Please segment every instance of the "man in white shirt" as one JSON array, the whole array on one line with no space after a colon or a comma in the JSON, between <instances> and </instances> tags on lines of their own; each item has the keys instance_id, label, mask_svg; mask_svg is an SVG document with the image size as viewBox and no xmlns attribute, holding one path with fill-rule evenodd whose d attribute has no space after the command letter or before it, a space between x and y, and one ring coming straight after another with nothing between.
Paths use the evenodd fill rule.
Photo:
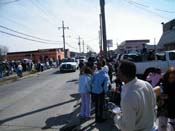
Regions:
<instances>
[{"instance_id":1,"label":"man in white shirt","mask_svg":"<svg viewBox=\"0 0 175 131\"><path fill-rule=\"evenodd\" d=\"M119 66L118 71L118 73L120 80L126 84L122 87L121 104L121 109L122 113L121 114L117 114L114 119L116 126L123 131L152 131L156 115L155 112L156 102L156 98L151 86L148 82L140 80L136 78L136 67L134 63L129 61L122 61Z\"/></svg>"}]
</instances>

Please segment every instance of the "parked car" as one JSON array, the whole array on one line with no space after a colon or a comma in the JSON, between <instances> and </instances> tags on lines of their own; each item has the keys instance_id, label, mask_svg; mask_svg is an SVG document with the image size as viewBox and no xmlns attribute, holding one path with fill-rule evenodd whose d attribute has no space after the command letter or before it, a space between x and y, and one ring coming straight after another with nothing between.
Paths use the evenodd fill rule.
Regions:
<instances>
[{"instance_id":1,"label":"parked car","mask_svg":"<svg viewBox=\"0 0 175 131\"><path fill-rule=\"evenodd\" d=\"M75 59L73 58L65 58L67 59L63 59L61 64L60 67L60 72L74 71L74 72L78 69L78 65Z\"/></svg>"},{"instance_id":2,"label":"parked car","mask_svg":"<svg viewBox=\"0 0 175 131\"><path fill-rule=\"evenodd\" d=\"M83 61L85 64L87 61L86 56L80 56L79 59L79 61Z\"/></svg>"},{"instance_id":3,"label":"parked car","mask_svg":"<svg viewBox=\"0 0 175 131\"><path fill-rule=\"evenodd\" d=\"M137 75L143 75L145 71L150 69L151 68L160 68L162 72L164 72L169 68L167 67L174 66L175 68L175 50L171 50L173 51L166 51L161 53L157 53L155 56L155 60L153 60L147 61L149 60L143 61L141 60L141 56L133 55L134 54L130 55L125 54L121 56L120 60L126 59L129 60L133 61L135 63L137 71Z\"/></svg>"}]
</instances>

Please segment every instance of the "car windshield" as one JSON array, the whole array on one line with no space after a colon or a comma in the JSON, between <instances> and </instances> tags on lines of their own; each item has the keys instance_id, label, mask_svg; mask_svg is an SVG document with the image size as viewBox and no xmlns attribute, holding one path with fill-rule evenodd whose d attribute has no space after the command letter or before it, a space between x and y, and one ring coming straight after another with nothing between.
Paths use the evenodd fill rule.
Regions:
<instances>
[{"instance_id":1,"label":"car windshield","mask_svg":"<svg viewBox=\"0 0 175 131\"><path fill-rule=\"evenodd\" d=\"M79 57L79 59L86 59L84 58L86 57L83 56Z\"/></svg>"},{"instance_id":2,"label":"car windshield","mask_svg":"<svg viewBox=\"0 0 175 131\"><path fill-rule=\"evenodd\" d=\"M63 59L62 62L75 62L75 60L73 59Z\"/></svg>"}]
</instances>

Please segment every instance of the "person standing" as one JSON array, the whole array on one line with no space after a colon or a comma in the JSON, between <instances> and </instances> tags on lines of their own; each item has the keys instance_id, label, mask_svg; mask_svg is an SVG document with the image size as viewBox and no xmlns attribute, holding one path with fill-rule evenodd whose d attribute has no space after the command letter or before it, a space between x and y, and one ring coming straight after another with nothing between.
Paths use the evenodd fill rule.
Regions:
<instances>
[{"instance_id":1,"label":"person standing","mask_svg":"<svg viewBox=\"0 0 175 131\"><path fill-rule=\"evenodd\" d=\"M143 60L144 61L148 60L147 59L147 48L145 44L143 44L142 54Z\"/></svg>"},{"instance_id":2,"label":"person standing","mask_svg":"<svg viewBox=\"0 0 175 131\"><path fill-rule=\"evenodd\" d=\"M91 69L89 67L85 66L83 71L81 75L80 74L79 83L79 92L81 96L81 106L80 117L83 119L89 119L91 114L91 96L90 94L91 86L92 74L91 76L92 72Z\"/></svg>"},{"instance_id":3,"label":"person standing","mask_svg":"<svg viewBox=\"0 0 175 131\"><path fill-rule=\"evenodd\" d=\"M85 64L83 60L80 60L79 65L79 69L81 72L81 70Z\"/></svg>"},{"instance_id":4,"label":"person standing","mask_svg":"<svg viewBox=\"0 0 175 131\"><path fill-rule=\"evenodd\" d=\"M170 119L169 121L174 123L175 121L175 67L170 67L164 75L163 78L161 88L162 86L162 92L159 96L158 99L159 97L158 111L159 125L158 127L159 131L166 131L167 129L168 123L168 119Z\"/></svg>"},{"instance_id":5,"label":"person standing","mask_svg":"<svg viewBox=\"0 0 175 131\"><path fill-rule=\"evenodd\" d=\"M3 78L3 70L4 72L3 64L4 63L0 62L0 78Z\"/></svg>"},{"instance_id":6,"label":"person standing","mask_svg":"<svg viewBox=\"0 0 175 131\"><path fill-rule=\"evenodd\" d=\"M23 77L23 68L21 63L19 63L17 69L17 74L19 77Z\"/></svg>"},{"instance_id":7,"label":"person standing","mask_svg":"<svg viewBox=\"0 0 175 131\"><path fill-rule=\"evenodd\" d=\"M102 69L102 64L103 63L99 62L97 64L98 71L95 72L93 77L92 80L92 91L94 99L95 105L95 120L97 123L101 123L105 121L105 119L103 117L104 104L105 94L107 92L109 84L110 84L110 82L108 74L105 72L109 72L107 71L109 70L106 65L105 68Z\"/></svg>"},{"instance_id":8,"label":"person standing","mask_svg":"<svg viewBox=\"0 0 175 131\"><path fill-rule=\"evenodd\" d=\"M129 61L121 61L119 65L118 72L119 77L121 81L125 83L122 88L121 99L121 109L122 113L120 114L115 115L114 120L115 123L117 127L123 131L152 131L153 129L154 122L156 115L155 111L156 105L156 98L151 85L147 82L136 78L136 67L134 63Z\"/></svg>"},{"instance_id":9,"label":"person standing","mask_svg":"<svg viewBox=\"0 0 175 131\"><path fill-rule=\"evenodd\" d=\"M110 82L112 82L113 74L113 66L110 60L108 58L107 60L107 65L109 69L108 76L109 74Z\"/></svg>"}]
</instances>

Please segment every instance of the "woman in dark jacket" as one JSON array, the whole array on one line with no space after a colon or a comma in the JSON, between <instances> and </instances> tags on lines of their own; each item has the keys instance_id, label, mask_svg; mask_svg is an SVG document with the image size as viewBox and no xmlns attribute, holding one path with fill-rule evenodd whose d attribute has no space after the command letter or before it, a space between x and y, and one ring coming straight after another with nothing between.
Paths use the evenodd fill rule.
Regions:
<instances>
[{"instance_id":1,"label":"woman in dark jacket","mask_svg":"<svg viewBox=\"0 0 175 131\"><path fill-rule=\"evenodd\" d=\"M159 112L162 119L162 117L164 117L162 122L161 118L160 120L159 118L159 129L160 131L164 131L165 130L167 126L168 119L169 117L170 121L175 121L175 67L170 67L164 75L162 83L162 91L163 91L161 96L160 97L161 101L162 99L161 106L158 111L162 110L161 109L161 107L165 109L163 109L164 113Z\"/></svg>"}]
</instances>

